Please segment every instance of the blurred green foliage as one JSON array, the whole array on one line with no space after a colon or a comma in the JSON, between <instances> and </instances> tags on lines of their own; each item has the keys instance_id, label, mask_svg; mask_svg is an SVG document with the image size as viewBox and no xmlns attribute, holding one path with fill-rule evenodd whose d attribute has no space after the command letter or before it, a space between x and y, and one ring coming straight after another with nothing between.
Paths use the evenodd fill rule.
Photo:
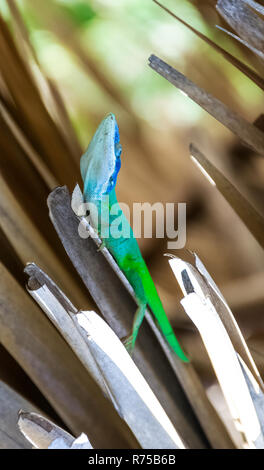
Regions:
<instances>
[{"instance_id":1,"label":"blurred green foliage","mask_svg":"<svg viewBox=\"0 0 264 470\"><path fill-rule=\"evenodd\" d=\"M75 1L73 2L69 2L64 5L62 11L69 15L72 20L76 23L76 25L81 27L84 26L94 18L96 17L96 12L94 11L89 3L83 1L81 2Z\"/></svg>"},{"instance_id":2,"label":"blurred green foliage","mask_svg":"<svg viewBox=\"0 0 264 470\"><path fill-rule=\"evenodd\" d=\"M232 86L236 88L243 108L258 106L260 92L253 84L182 25L177 22L150 0L48 0L48 4L57 6L60 12L59 19L62 25L66 20L70 22L81 45L88 55L95 60L100 70L128 101L135 114L157 128L165 126L193 126L198 120L206 126L209 119L201 109L181 94L165 80L148 68L147 63L150 54L155 53L166 60L185 74L192 70L192 58L201 65L201 73L206 76L206 70L213 64L220 69ZM81 141L86 145L88 137L87 132L90 114L103 115L111 110L116 111L114 104L102 90L96 81L83 70L77 57L58 39L54 33L45 28L44 12L41 7L35 8L26 0L19 0L19 5L30 33L30 37L41 63L49 75L56 80L64 97ZM222 44L234 54L239 56L239 49L228 40L222 33L207 26L193 4L186 0L164 0L163 3L197 29L213 39L222 40ZM4 3L0 2L4 15L9 15Z\"/></svg>"}]
</instances>

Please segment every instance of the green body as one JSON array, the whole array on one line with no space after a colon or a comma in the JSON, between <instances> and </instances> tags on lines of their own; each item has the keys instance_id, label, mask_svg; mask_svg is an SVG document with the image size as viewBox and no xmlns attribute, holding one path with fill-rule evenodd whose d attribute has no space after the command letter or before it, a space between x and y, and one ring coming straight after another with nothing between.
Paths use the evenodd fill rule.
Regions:
<instances>
[{"instance_id":1,"label":"green body","mask_svg":"<svg viewBox=\"0 0 264 470\"><path fill-rule=\"evenodd\" d=\"M111 114L101 123L97 131L81 161L81 170L84 183L84 200L95 204L98 210L99 220L97 227L98 232L105 245L116 261L134 290L138 305L132 328L132 332L127 342L128 349L133 349L139 329L148 306L155 317L160 329L168 342L177 355L184 361L188 361L177 340L164 310L156 289L131 228L117 201L115 190L116 179L120 166L120 159L121 151L117 126L114 116ZM123 235L119 236L122 228Z\"/></svg>"}]
</instances>

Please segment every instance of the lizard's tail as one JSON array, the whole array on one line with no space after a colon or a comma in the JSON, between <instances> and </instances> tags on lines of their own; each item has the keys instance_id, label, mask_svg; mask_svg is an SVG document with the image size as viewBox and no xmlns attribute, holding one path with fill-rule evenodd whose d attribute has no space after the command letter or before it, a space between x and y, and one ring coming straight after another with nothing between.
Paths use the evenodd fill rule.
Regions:
<instances>
[{"instance_id":1,"label":"lizard's tail","mask_svg":"<svg viewBox=\"0 0 264 470\"><path fill-rule=\"evenodd\" d=\"M189 360L182 349L175 335L171 325L168 319L161 302L155 287L153 283L154 290L152 287L152 295L148 296L149 300L148 303L153 314L156 319L159 328L162 332L170 346L180 359L185 362L189 362Z\"/></svg>"}]
</instances>

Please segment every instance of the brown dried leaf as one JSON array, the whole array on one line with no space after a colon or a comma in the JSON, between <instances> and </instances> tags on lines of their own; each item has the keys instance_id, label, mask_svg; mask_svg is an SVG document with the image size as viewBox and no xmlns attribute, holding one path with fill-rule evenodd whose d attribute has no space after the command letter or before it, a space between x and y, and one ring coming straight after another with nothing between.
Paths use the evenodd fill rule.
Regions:
<instances>
[{"instance_id":1,"label":"brown dried leaf","mask_svg":"<svg viewBox=\"0 0 264 470\"><path fill-rule=\"evenodd\" d=\"M188 23L183 20L163 5L156 0L152 0L174 18L190 30L197 36L210 46L217 52L221 54L226 60L238 69L243 73L257 85L264 90L264 81L255 71L235 57L227 51L193 27Z\"/></svg>"},{"instance_id":2,"label":"brown dried leaf","mask_svg":"<svg viewBox=\"0 0 264 470\"><path fill-rule=\"evenodd\" d=\"M17 44L21 49L22 54L24 58L28 58L27 64L31 64L32 58L36 67L41 77L41 81L45 81L46 89L49 92L55 115L59 126L64 135L64 137L72 153L78 162L82 151L74 129L70 120L63 100L59 90L50 78L46 74L40 64L34 48L32 45L28 32L15 0L7 0L14 26L14 32L17 39ZM40 93L43 86L40 82ZM35 85L38 85L37 81Z\"/></svg>"},{"instance_id":3,"label":"brown dried leaf","mask_svg":"<svg viewBox=\"0 0 264 470\"><path fill-rule=\"evenodd\" d=\"M1 282L0 287L0 341L37 386L74 434L87 433L97 448L115 448L136 446L135 440L110 403L103 396L100 390L67 344L49 321L26 293L16 282L4 267L0 265Z\"/></svg>"},{"instance_id":4,"label":"brown dried leaf","mask_svg":"<svg viewBox=\"0 0 264 470\"><path fill-rule=\"evenodd\" d=\"M264 249L264 220L263 218L248 201L233 185L194 145L190 145L190 153L199 164L214 182L217 188L244 223L249 230L262 247Z\"/></svg>"},{"instance_id":5,"label":"brown dried leaf","mask_svg":"<svg viewBox=\"0 0 264 470\"><path fill-rule=\"evenodd\" d=\"M35 261L55 279L56 279L68 295L72 298L76 305L89 306L90 302L76 282L68 273L54 251L50 247L43 236L33 224L9 189L2 176L0 174L0 225L4 234L11 244L24 265L28 262Z\"/></svg>"},{"instance_id":6,"label":"brown dried leaf","mask_svg":"<svg viewBox=\"0 0 264 470\"><path fill-rule=\"evenodd\" d=\"M246 2L239 0L218 0L216 7L217 10L227 23L235 30L239 37L255 49L261 52L264 52L264 23L257 13L256 13L250 8L246 5Z\"/></svg>"},{"instance_id":7,"label":"brown dried leaf","mask_svg":"<svg viewBox=\"0 0 264 470\"><path fill-rule=\"evenodd\" d=\"M0 380L0 449L24 449L31 448L30 444L21 434L17 426L17 418L19 410L23 408L34 412L39 411L34 405L20 395L4 382Z\"/></svg>"},{"instance_id":8,"label":"brown dried leaf","mask_svg":"<svg viewBox=\"0 0 264 470\"><path fill-rule=\"evenodd\" d=\"M210 114L230 130L245 143L259 154L264 155L264 133L240 116L219 100L194 83L178 71L154 55L151 55L149 59L149 65L158 73L165 78L171 83L178 88Z\"/></svg>"},{"instance_id":9,"label":"brown dried leaf","mask_svg":"<svg viewBox=\"0 0 264 470\"><path fill-rule=\"evenodd\" d=\"M11 96L16 106L20 121L23 125L23 130L31 144L47 165L58 181L68 182L71 187L79 177L78 167L74 160L62 135L45 107L38 90L29 72L17 50L11 35L3 18L0 15L0 54L1 58L0 67L0 72Z\"/></svg>"}]
</instances>

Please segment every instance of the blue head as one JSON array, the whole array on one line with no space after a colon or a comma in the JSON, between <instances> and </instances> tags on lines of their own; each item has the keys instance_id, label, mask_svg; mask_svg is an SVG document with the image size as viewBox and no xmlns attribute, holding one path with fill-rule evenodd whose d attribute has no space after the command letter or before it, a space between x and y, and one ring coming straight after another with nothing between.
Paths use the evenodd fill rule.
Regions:
<instances>
[{"instance_id":1,"label":"blue head","mask_svg":"<svg viewBox=\"0 0 264 470\"><path fill-rule=\"evenodd\" d=\"M116 120L114 114L108 114L100 124L89 145L85 153L81 158L80 166L82 178L84 183L84 198L86 202L101 199L102 195L109 194L115 187L118 173L121 166L121 154L122 148L119 139L119 132Z\"/></svg>"}]
</instances>

